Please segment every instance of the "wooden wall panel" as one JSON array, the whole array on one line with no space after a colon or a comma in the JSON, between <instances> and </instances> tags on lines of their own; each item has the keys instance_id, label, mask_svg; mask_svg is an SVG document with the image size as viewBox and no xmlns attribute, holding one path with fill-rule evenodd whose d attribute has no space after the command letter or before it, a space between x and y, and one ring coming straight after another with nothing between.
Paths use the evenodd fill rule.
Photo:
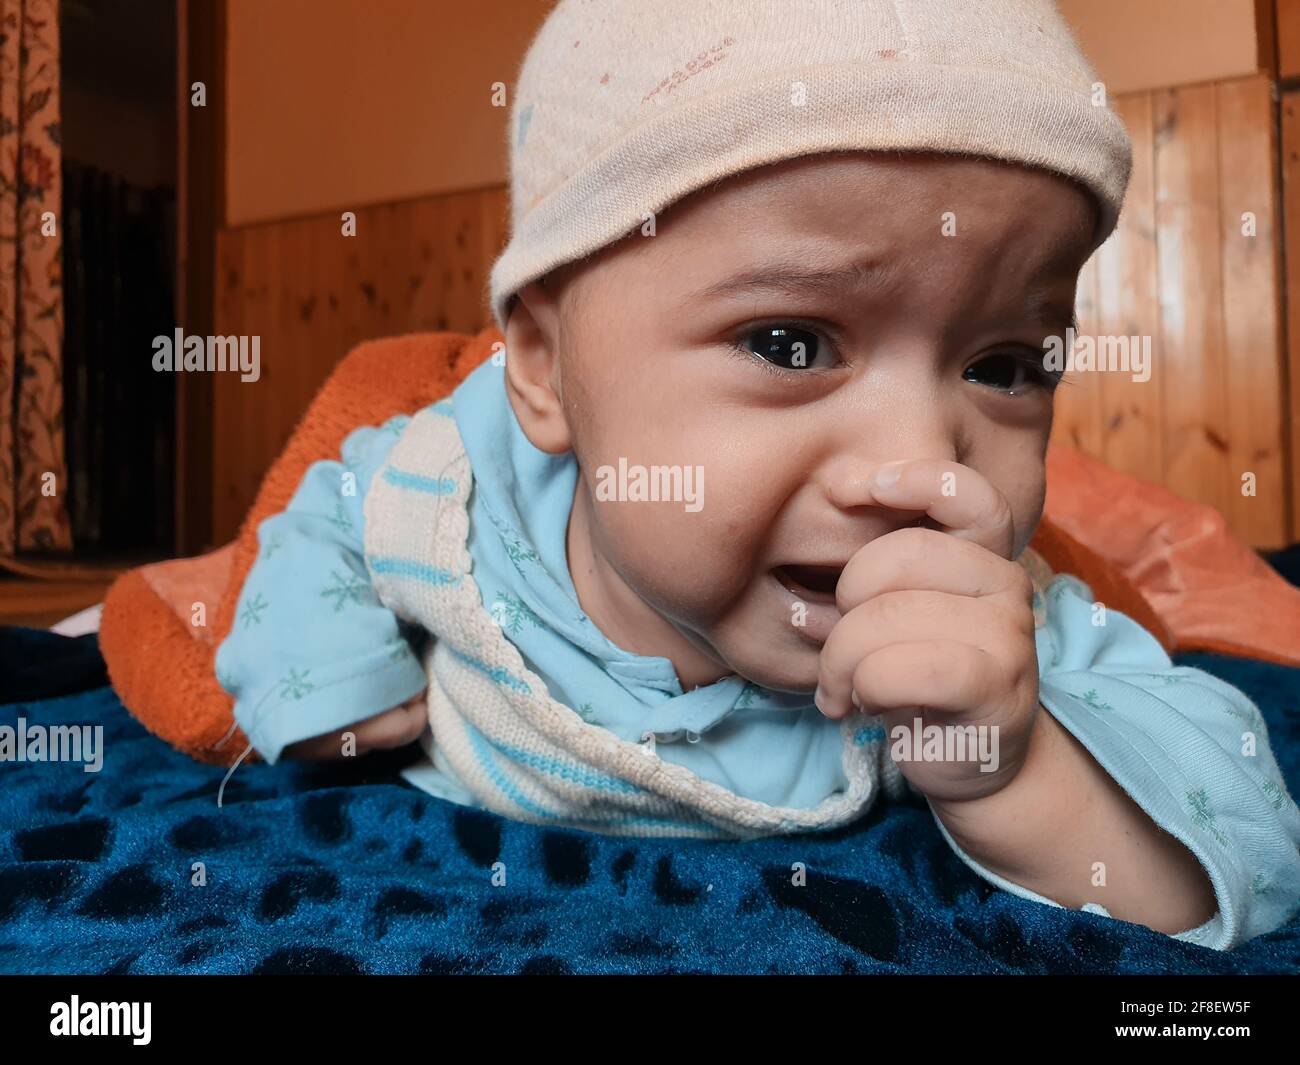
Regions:
<instances>
[{"instance_id":1,"label":"wooden wall panel","mask_svg":"<svg viewBox=\"0 0 1300 1065\"><path fill-rule=\"evenodd\" d=\"M1276 105L1270 85L1261 78L1217 84L1220 194L1220 235L1222 258L1225 373L1222 390L1227 403L1229 468L1236 479L1231 485L1229 524L1240 537L1252 544L1278 547L1300 534L1289 524L1283 393L1285 354L1282 343L1280 227L1277 171L1278 149ZM1242 476L1249 473L1254 477L1254 495L1243 492Z\"/></svg>"},{"instance_id":2,"label":"wooden wall panel","mask_svg":"<svg viewBox=\"0 0 1300 1065\"><path fill-rule=\"evenodd\" d=\"M1288 365L1287 416L1284 423L1288 431L1290 490L1293 539L1300 539L1300 90L1283 94L1281 106L1282 186L1285 260L1289 265L1286 275Z\"/></svg>"},{"instance_id":3,"label":"wooden wall panel","mask_svg":"<svg viewBox=\"0 0 1300 1065\"><path fill-rule=\"evenodd\" d=\"M1145 384L1120 373L1075 373L1058 392L1058 417L1053 436L1112 466L1219 509L1235 533L1256 547L1280 547L1299 535L1288 509L1294 468L1286 452L1285 371L1281 326L1277 145L1272 85L1264 76L1123 96L1114 102L1134 142L1134 173L1118 228L1081 274L1078 304L1081 330L1099 336L1151 337L1153 374ZM1255 496L1242 495L1242 476L1255 474ZM1243 214L1253 215L1254 233L1243 231Z\"/></svg>"},{"instance_id":4,"label":"wooden wall panel","mask_svg":"<svg viewBox=\"0 0 1300 1065\"><path fill-rule=\"evenodd\" d=\"M1166 454L1163 483L1177 494L1209 503L1225 514L1229 508L1228 430L1224 394L1224 348L1221 259L1219 250L1218 169L1215 94L1213 85L1155 92L1156 244L1162 339L1152 380L1163 390Z\"/></svg>"},{"instance_id":5,"label":"wooden wall panel","mask_svg":"<svg viewBox=\"0 0 1300 1065\"><path fill-rule=\"evenodd\" d=\"M1101 334L1135 338L1144 346L1149 336L1153 365L1161 346L1158 278L1156 268L1155 212L1154 103L1149 94L1116 100L1116 109L1130 129L1134 161L1127 203L1114 236L1098 252L1098 330ZM1094 375L1102 396L1101 415L1104 437L1099 456L1114 468L1157 483L1164 477L1165 451L1163 434L1164 407L1157 365L1152 367L1151 381L1134 381L1131 375L1115 374Z\"/></svg>"},{"instance_id":6,"label":"wooden wall panel","mask_svg":"<svg viewBox=\"0 0 1300 1065\"><path fill-rule=\"evenodd\" d=\"M261 376L258 382L241 382L236 374L219 375L214 387L213 543L233 537L271 460L279 453L302 412L335 364L355 345L366 339L434 329L474 333L490 322L485 296L488 272L507 235L506 191L501 187L357 209L356 236L343 237L340 212L220 231L217 242L216 334L261 336Z\"/></svg>"},{"instance_id":7,"label":"wooden wall panel","mask_svg":"<svg viewBox=\"0 0 1300 1065\"><path fill-rule=\"evenodd\" d=\"M1276 30L1275 34L1279 76L1284 79L1300 76L1300 0L1276 0ZM1259 12L1257 3L1257 26L1262 25L1267 26L1268 11Z\"/></svg>"}]
</instances>

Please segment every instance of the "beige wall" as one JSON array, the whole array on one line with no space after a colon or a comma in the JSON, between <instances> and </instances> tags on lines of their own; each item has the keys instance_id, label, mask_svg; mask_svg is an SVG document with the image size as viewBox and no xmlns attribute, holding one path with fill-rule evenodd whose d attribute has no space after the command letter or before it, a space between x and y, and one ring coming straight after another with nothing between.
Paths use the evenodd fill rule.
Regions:
<instances>
[{"instance_id":1,"label":"beige wall","mask_svg":"<svg viewBox=\"0 0 1300 1065\"><path fill-rule=\"evenodd\" d=\"M551 5L540 0L272 0L228 0L227 224L236 225L506 183L508 160L504 134L508 110L490 106L490 87L496 80L511 86L529 41ZM1253 0L1059 0L1060 6L1112 94L1234 77L1256 70Z\"/></svg>"},{"instance_id":2,"label":"beige wall","mask_svg":"<svg viewBox=\"0 0 1300 1065\"><path fill-rule=\"evenodd\" d=\"M1056 0L1061 11L1111 94L1219 80L1250 74L1257 69L1254 0Z\"/></svg>"},{"instance_id":3,"label":"beige wall","mask_svg":"<svg viewBox=\"0 0 1300 1065\"><path fill-rule=\"evenodd\" d=\"M512 84L527 46L550 6L538 0L239 0L228 0L227 224L235 225L505 183L508 163L505 138L508 109L491 107L491 83Z\"/></svg>"}]
</instances>

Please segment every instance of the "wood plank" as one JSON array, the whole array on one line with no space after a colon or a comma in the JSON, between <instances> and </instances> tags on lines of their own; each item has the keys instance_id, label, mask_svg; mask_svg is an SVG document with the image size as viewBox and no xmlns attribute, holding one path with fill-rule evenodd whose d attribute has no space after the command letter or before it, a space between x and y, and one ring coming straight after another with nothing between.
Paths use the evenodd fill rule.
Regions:
<instances>
[{"instance_id":1,"label":"wood plank","mask_svg":"<svg viewBox=\"0 0 1300 1065\"><path fill-rule=\"evenodd\" d=\"M1277 80L1279 60L1277 35L1278 29L1277 0L1254 0L1254 15L1257 50L1257 68L1272 79ZM1280 0L1285 5L1292 0Z\"/></svg>"},{"instance_id":2,"label":"wood plank","mask_svg":"<svg viewBox=\"0 0 1300 1065\"><path fill-rule=\"evenodd\" d=\"M48 582L0 576L0 625L15 625L45 629L74 614L103 601L113 579Z\"/></svg>"},{"instance_id":3,"label":"wood plank","mask_svg":"<svg viewBox=\"0 0 1300 1065\"><path fill-rule=\"evenodd\" d=\"M1290 498L1290 539L1300 541L1300 264L1300 206L1300 90L1282 94L1280 109L1281 113L1283 232L1285 259L1292 267L1286 271L1286 357L1288 389L1285 399L1289 476Z\"/></svg>"},{"instance_id":4,"label":"wood plank","mask_svg":"<svg viewBox=\"0 0 1300 1065\"><path fill-rule=\"evenodd\" d=\"M1281 79L1300 77L1300 0L1277 0L1275 29L1278 58L1278 74Z\"/></svg>"},{"instance_id":5,"label":"wood plank","mask_svg":"<svg viewBox=\"0 0 1300 1065\"><path fill-rule=\"evenodd\" d=\"M1228 461L1229 431L1225 390L1228 386L1223 322L1216 94L1213 84L1159 91L1155 95L1155 218L1164 373L1160 375L1163 408L1164 486L1187 498L1208 503L1230 515L1237 482Z\"/></svg>"},{"instance_id":6,"label":"wood plank","mask_svg":"<svg viewBox=\"0 0 1300 1065\"><path fill-rule=\"evenodd\" d=\"M1223 267L1222 293L1225 345L1228 463L1236 484L1227 518L1234 531L1252 545L1277 548L1288 544L1288 501L1282 435L1282 359L1276 180L1277 144L1272 86L1266 76L1217 83L1221 239ZM1244 494L1242 478L1253 473L1253 495Z\"/></svg>"},{"instance_id":7,"label":"wood plank","mask_svg":"<svg viewBox=\"0 0 1300 1065\"><path fill-rule=\"evenodd\" d=\"M1162 380L1164 365L1160 322L1155 223L1153 98L1149 92L1117 98L1113 105L1129 130L1133 151L1133 169L1126 201L1115 234L1099 249L1097 329L1106 337L1123 338L1130 347L1149 354L1148 381L1134 380L1134 373L1099 373L1103 440L1100 457L1113 468L1159 484L1164 474Z\"/></svg>"}]
</instances>

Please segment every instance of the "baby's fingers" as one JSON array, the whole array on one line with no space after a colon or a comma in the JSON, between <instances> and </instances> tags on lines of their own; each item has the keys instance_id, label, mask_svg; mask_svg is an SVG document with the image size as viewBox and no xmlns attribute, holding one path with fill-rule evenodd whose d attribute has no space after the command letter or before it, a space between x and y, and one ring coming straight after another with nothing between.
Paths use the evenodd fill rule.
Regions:
<instances>
[{"instance_id":1,"label":"baby's fingers","mask_svg":"<svg viewBox=\"0 0 1300 1065\"><path fill-rule=\"evenodd\" d=\"M840 718L850 712L854 677L863 661L884 648L902 643L925 642L951 642L980 643L999 640L1009 627L1001 612L983 600L933 591L907 590L883 593L849 611L832 629L820 652L816 705L827 717Z\"/></svg>"},{"instance_id":2,"label":"baby's fingers","mask_svg":"<svg viewBox=\"0 0 1300 1065\"><path fill-rule=\"evenodd\" d=\"M972 468L955 462L917 459L886 463L872 473L871 492L877 503L897 510L925 512L949 534L979 544L1005 559L1009 559L1016 543L1012 510L1005 497L988 479Z\"/></svg>"},{"instance_id":3,"label":"baby's fingers","mask_svg":"<svg viewBox=\"0 0 1300 1065\"><path fill-rule=\"evenodd\" d=\"M360 755L372 750L401 747L418 739L428 721L426 704L422 694L399 706L341 730L295 743L285 748L282 756L292 759L317 761L343 758L346 751Z\"/></svg>"},{"instance_id":4,"label":"baby's fingers","mask_svg":"<svg viewBox=\"0 0 1300 1065\"><path fill-rule=\"evenodd\" d=\"M415 741L428 723L427 705L423 696L419 696L396 708L360 723L354 730L357 739L358 753L374 749L389 749L399 747Z\"/></svg>"},{"instance_id":5,"label":"baby's fingers","mask_svg":"<svg viewBox=\"0 0 1300 1065\"><path fill-rule=\"evenodd\" d=\"M883 535L863 546L850 558L841 575L836 588L837 607L844 614L875 597L892 591L923 590L972 597L1012 593L1029 603L1034 590L1024 567L1001 558L981 545L933 529L903 528Z\"/></svg>"},{"instance_id":6,"label":"baby's fingers","mask_svg":"<svg viewBox=\"0 0 1300 1065\"><path fill-rule=\"evenodd\" d=\"M935 711L958 712L989 704L999 688L999 669L993 658L980 648L954 640L936 639L902 642L888 645L863 658L853 673L852 686L861 709L869 714L921 707Z\"/></svg>"}]
</instances>

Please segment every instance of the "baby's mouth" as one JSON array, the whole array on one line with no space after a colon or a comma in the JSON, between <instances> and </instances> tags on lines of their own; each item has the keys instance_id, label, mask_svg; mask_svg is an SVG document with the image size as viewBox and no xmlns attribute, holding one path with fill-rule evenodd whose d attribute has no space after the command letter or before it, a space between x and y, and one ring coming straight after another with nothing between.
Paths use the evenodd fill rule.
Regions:
<instances>
[{"instance_id":1,"label":"baby's mouth","mask_svg":"<svg viewBox=\"0 0 1300 1065\"><path fill-rule=\"evenodd\" d=\"M802 600L812 602L835 603L835 592L843 567L814 565L785 565L774 568L773 574L781 584Z\"/></svg>"}]
</instances>

